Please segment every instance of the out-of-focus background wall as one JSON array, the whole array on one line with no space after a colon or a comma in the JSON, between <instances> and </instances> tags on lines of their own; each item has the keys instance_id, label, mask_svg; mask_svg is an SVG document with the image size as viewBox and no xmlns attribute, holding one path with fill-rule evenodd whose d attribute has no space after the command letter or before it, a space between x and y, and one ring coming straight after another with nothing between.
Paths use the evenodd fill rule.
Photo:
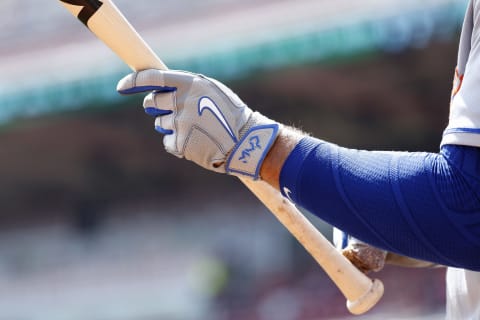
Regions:
<instances>
[{"instance_id":1,"label":"out-of-focus background wall","mask_svg":"<svg viewBox=\"0 0 480 320\"><path fill-rule=\"evenodd\" d=\"M1 0L0 83L0 320L144 320L163 319L194 320L280 320L349 319L342 296L323 272L260 203L234 179L207 172L186 161L179 160L163 152L162 137L154 132L152 120L142 113L142 96L128 98L116 95L116 82L130 70L55 1ZM292 124L318 136L349 147L372 149L436 151L448 116L450 87L455 63L459 31L467 1L463 0L380 0L350 1L328 0L199 1L185 0L117 0L117 5L170 67L204 73L228 84L249 106L284 123ZM364 319L441 319L444 308L444 270L412 270L389 267L378 275L386 284L385 298ZM309 216L328 237L332 228Z\"/></svg>"}]
</instances>

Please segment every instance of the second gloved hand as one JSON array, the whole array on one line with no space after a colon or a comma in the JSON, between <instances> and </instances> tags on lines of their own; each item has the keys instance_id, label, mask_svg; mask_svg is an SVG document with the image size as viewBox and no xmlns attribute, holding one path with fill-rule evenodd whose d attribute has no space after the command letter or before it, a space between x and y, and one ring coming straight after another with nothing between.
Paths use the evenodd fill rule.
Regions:
<instances>
[{"instance_id":1,"label":"second gloved hand","mask_svg":"<svg viewBox=\"0 0 480 320\"><path fill-rule=\"evenodd\" d=\"M151 69L130 74L119 81L117 89L120 94L150 93L145 97L143 106L147 114L156 117L155 124L156 130L165 135L163 141L166 150L180 158L184 157L207 169L218 172L251 177L258 180L261 165L266 155L273 144L279 132L279 124L248 108L239 97L223 84L215 80L202 75L179 71L167 71Z\"/></svg>"}]
</instances>

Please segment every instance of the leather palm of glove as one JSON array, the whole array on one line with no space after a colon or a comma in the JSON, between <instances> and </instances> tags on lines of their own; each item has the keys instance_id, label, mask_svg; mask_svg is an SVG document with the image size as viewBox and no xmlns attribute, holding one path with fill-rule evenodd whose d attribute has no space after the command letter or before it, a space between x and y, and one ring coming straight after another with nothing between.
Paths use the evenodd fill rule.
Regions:
<instances>
[{"instance_id":1,"label":"leather palm of glove","mask_svg":"<svg viewBox=\"0 0 480 320\"><path fill-rule=\"evenodd\" d=\"M143 107L146 113L155 117L155 129L165 135L163 141L166 151L178 157L190 160L207 169L217 172L250 177L258 180L262 162L278 135L280 126L279 124L248 108L238 96L222 83L202 75L179 71L169 71L150 69L128 75L119 81L117 91L122 94L132 94L150 92L144 99Z\"/></svg>"}]
</instances>

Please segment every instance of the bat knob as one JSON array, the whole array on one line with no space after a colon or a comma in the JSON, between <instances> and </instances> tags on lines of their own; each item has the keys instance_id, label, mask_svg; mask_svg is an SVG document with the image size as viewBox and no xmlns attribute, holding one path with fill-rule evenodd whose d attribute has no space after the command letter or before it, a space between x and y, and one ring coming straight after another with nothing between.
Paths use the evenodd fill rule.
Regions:
<instances>
[{"instance_id":1,"label":"bat knob","mask_svg":"<svg viewBox=\"0 0 480 320\"><path fill-rule=\"evenodd\" d=\"M358 315L362 314L366 312L374 306L375 306L382 296L384 292L384 287L382 282L378 279L374 279L371 284L370 288L360 297L354 301L347 300L347 307L349 311L353 314Z\"/></svg>"}]
</instances>

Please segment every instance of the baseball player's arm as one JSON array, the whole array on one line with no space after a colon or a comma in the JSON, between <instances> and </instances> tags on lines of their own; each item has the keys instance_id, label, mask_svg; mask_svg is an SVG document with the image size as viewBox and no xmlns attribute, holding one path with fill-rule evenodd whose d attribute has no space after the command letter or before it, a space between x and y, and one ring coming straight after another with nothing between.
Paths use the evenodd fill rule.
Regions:
<instances>
[{"instance_id":1,"label":"baseball player's arm","mask_svg":"<svg viewBox=\"0 0 480 320\"><path fill-rule=\"evenodd\" d=\"M390 253L385 258L389 263L416 266L425 266L424 260L440 264L478 270L480 266L480 227L480 113L478 108L480 79L480 34L478 30L478 1L470 1L466 13L460 40L456 74L452 96L449 124L444 132L440 153L417 153L371 152L345 149L329 143L311 138L302 139L297 136L292 139L283 130L262 167L262 177L301 206L341 229ZM360 262L365 259L365 247L349 247L345 253L353 260ZM374 269L376 263L367 263L367 268ZM412 260L403 256L414 257L420 260Z\"/></svg>"},{"instance_id":2,"label":"baseball player's arm","mask_svg":"<svg viewBox=\"0 0 480 320\"><path fill-rule=\"evenodd\" d=\"M410 268L430 268L441 267L442 265L427 261L417 259L398 254L374 247L364 242L349 236L345 233L343 233L344 238L343 245L340 240L336 245L343 255L349 259L357 268L367 274L372 271L377 272L383 269L384 265L392 265ZM274 145L264 161L261 171L261 175L263 179L276 188L280 190L280 181L279 183L280 172L287 158L301 139L306 135L293 128L289 128L282 131ZM335 228L335 231L341 231Z\"/></svg>"},{"instance_id":3,"label":"baseball player's arm","mask_svg":"<svg viewBox=\"0 0 480 320\"><path fill-rule=\"evenodd\" d=\"M307 136L289 136L284 128L262 166L261 176L293 201L329 223L374 246L393 253L439 264L476 270L480 270L480 259L478 255L480 248L480 235L477 227L480 222L480 197L479 193L480 153L478 148L452 145L443 146L440 153L375 152L342 148L334 144Z\"/></svg>"}]
</instances>

